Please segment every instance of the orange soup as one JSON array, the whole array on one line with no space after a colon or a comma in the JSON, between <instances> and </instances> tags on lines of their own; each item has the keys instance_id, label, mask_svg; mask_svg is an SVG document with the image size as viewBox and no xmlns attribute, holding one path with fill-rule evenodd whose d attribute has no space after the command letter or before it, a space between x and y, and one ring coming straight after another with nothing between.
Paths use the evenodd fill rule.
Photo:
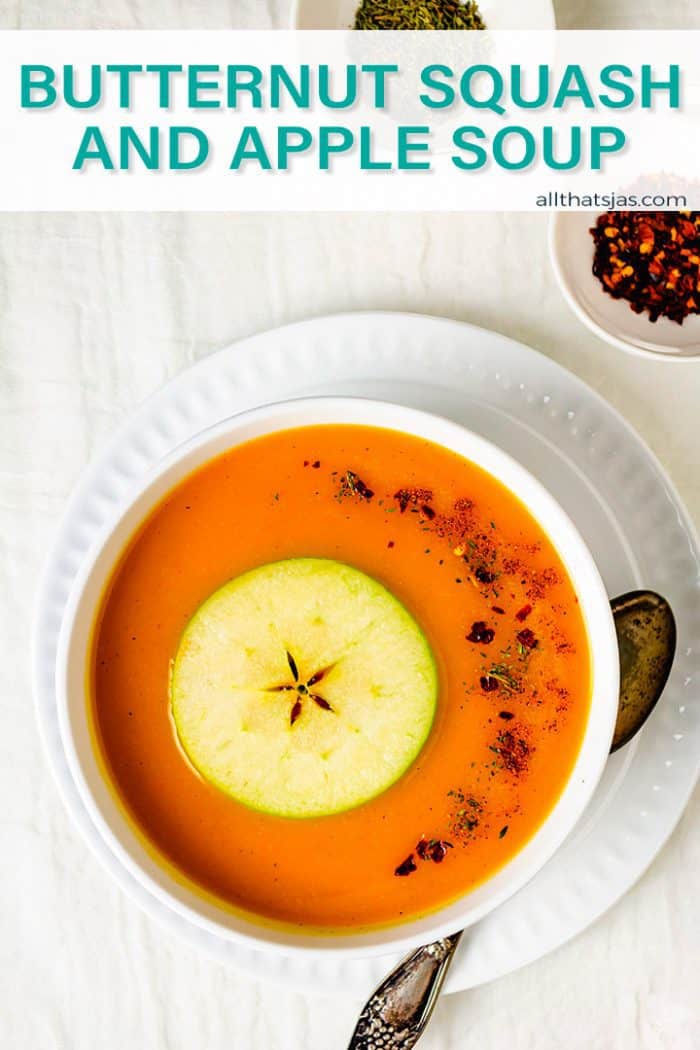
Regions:
<instances>
[{"instance_id":1,"label":"orange soup","mask_svg":"<svg viewBox=\"0 0 700 1050\"><path fill-rule=\"evenodd\" d=\"M473 464L429 442L384 429L351 425L323 425L285 431L244 444L207 463L177 486L144 523L121 559L104 597L95 630L91 703L96 737L114 787L131 818L158 853L190 883L229 905L277 922L330 932L392 924L434 910L487 880L522 848L548 815L568 779L582 741L590 701L590 657L585 628L574 589L551 542L523 505L502 485ZM325 559L358 569L383 587L411 614L434 657L438 686L435 714L415 757L392 785L357 805L326 815L284 816L242 803L204 774L188 757L173 720L170 679L185 629L205 601L227 583L260 566L296 558ZM289 652L286 678L266 683L266 697L245 702L267 704L265 717L283 719L292 746L306 719L334 719L334 701L318 679L328 668L304 670Z\"/></svg>"}]
</instances>

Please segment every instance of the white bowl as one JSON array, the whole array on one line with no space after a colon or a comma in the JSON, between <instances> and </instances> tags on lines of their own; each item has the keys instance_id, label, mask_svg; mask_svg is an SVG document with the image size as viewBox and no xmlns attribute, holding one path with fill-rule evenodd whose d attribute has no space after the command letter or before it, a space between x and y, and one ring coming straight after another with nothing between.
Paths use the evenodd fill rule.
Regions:
<instances>
[{"instance_id":1,"label":"white bowl","mask_svg":"<svg viewBox=\"0 0 700 1050\"><path fill-rule=\"evenodd\" d=\"M615 299L607 293L593 273L594 243L589 231L600 212L558 212L553 215L550 225L550 255L556 277L567 301L580 320L601 338L613 345L633 354L669 361L684 361L700 357L700 315L691 315L680 325L664 317L651 324L646 313L636 314L625 299Z\"/></svg>"},{"instance_id":2,"label":"white bowl","mask_svg":"<svg viewBox=\"0 0 700 1050\"><path fill-rule=\"evenodd\" d=\"M479 7L488 30L555 30L556 24L552 0L479 0ZM291 28L314 30L332 30L352 28L360 0L293 0L291 15Z\"/></svg>"},{"instance_id":3,"label":"white bowl","mask_svg":"<svg viewBox=\"0 0 700 1050\"><path fill-rule=\"evenodd\" d=\"M594 561L575 527L543 486L518 463L490 443L453 422L399 405L360 399L324 397L272 404L228 419L194 437L161 462L132 493L119 515L109 522L83 564L71 592L59 638L56 681L60 731L72 776L97 830L120 863L162 903L199 926L222 936L255 944L256 948L283 949L285 954L323 949L335 955L363 956L386 953L431 940L474 923L523 886L560 846L586 807L603 770L609 750L618 706L619 670L616 635L608 598ZM522 850L489 880L455 902L427 916L379 930L328 936L276 927L255 918L233 913L190 888L167 870L143 844L105 781L89 730L86 694L91 633L102 594L114 567L134 532L158 502L189 473L223 451L256 437L289 428L324 423L352 423L384 427L425 438L468 458L500 480L525 504L553 542L575 585L592 652L592 687L590 713L581 747L567 784L549 816Z\"/></svg>"}]
</instances>

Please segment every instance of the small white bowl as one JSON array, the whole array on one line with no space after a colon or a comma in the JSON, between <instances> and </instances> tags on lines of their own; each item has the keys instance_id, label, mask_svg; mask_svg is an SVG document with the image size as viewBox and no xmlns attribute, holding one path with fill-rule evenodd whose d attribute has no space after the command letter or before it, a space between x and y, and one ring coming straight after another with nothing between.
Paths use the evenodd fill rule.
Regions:
<instances>
[{"instance_id":1,"label":"small white bowl","mask_svg":"<svg viewBox=\"0 0 700 1050\"><path fill-rule=\"evenodd\" d=\"M324 397L272 404L225 420L180 446L135 487L119 514L108 523L86 559L72 587L60 633L56 673L59 726L72 777L97 830L119 862L161 903L200 927L222 937L289 954L323 950L335 956L363 956L384 954L433 940L474 923L522 887L556 851L581 816L599 780L608 755L618 707L619 669L617 640L608 598L594 561L575 527L544 487L513 459L485 440L451 421L397 405L361 399ZM387 928L329 936L267 924L251 915L237 914L199 893L169 871L143 843L107 783L89 731L87 694L92 630L104 590L123 550L143 520L168 492L195 469L229 448L259 436L296 427L324 423L361 424L388 428L430 440L469 459L500 480L527 506L554 544L574 584L589 637L592 662L592 684L590 713L578 756L564 790L546 820L521 851L493 877L458 900L429 915Z\"/></svg>"},{"instance_id":2,"label":"small white bowl","mask_svg":"<svg viewBox=\"0 0 700 1050\"><path fill-rule=\"evenodd\" d=\"M646 313L636 314L625 299L615 299L607 293L592 271L594 244L590 231L600 212L557 212L552 217L550 225L550 255L555 275L566 300L583 323L605 341L633 354L669 361L687 361L700 357L700 315L691 315L680 325L663 317L651 324Z\"/></svg>"},{"instance_id":3,"label":"small white bowl","mask_svg":"<svg viewBox=\"0 0 700 1050\"><path fill-rule=\"evenodd\" d=\"M556 26L554 10L551 0L477 0L487 29L492 30L554 30ZM311 30L328 30L351 29L360 0L293 0L291 15L291 28Z\"/></svg>"}]
</instances>

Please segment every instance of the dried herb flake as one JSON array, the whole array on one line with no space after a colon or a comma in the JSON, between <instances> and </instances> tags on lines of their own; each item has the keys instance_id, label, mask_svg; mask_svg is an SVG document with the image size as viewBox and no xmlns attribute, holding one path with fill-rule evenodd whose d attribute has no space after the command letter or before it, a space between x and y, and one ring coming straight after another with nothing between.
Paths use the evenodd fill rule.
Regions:
<instances>
[{"instance_id":1,"label":"dried herb flake","mask_svg":"<svg viewBox=\"0 0 700 1050\"><path fill-rule=\"evenodd\" d=\"M456 0L361 0L355 16L354 26L355 30L484 30L485 25L476 2L469 0L463 3Z\"/></svg>"}]
</instances>

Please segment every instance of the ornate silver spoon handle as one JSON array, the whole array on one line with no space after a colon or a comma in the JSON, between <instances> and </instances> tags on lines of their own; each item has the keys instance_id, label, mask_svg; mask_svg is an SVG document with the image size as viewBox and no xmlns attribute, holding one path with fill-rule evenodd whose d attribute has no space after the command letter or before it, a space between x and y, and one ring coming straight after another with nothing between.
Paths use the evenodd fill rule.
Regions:
<instances>
[{"instance_id":1,"label":"ornate silver spoon handle","mask_svg":"<svg viewBox=\"0 0 700 1050\"><path fill-rule=\"evenodd\" d=\"M368 1001L363 1009L347 1050L409 1050L414 1047L428 1022L440 993L441 987L461 936L460 932L419 948L402 960L377 989Z\"/></svg>"}]
</instances>

